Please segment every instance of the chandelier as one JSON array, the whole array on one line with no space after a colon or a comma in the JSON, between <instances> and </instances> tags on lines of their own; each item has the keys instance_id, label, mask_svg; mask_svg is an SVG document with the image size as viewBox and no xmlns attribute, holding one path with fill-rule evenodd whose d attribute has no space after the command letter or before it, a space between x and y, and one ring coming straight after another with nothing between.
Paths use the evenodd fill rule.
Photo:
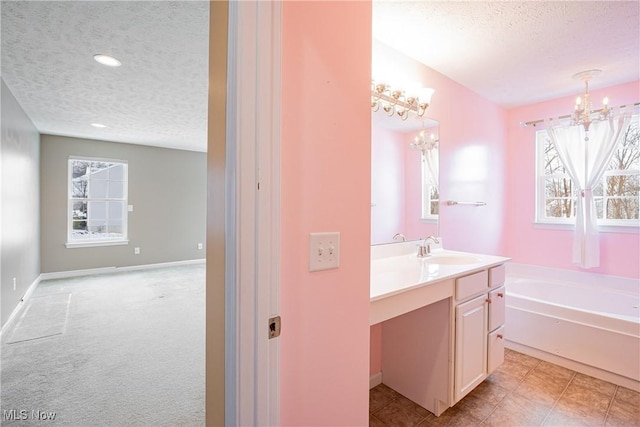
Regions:
<instances>
[{"instance_id":1,"label":"chandelier","mask_svg":"<svg viewBox=\"0 0 640 427\"><path fill-rule=\"evenodd\" d=\"M418 117L422 117L425 113L430 104L431 98L435 89L427 88L422 88L418 90L416 94L407 95L404 90L397 88L393 88L389 85L384 83L377 83L372 79L371 96L371 106L374 111L378 111L381 107L390 116L397 114L402 120L406 120L411 112L415 113Z\"/></svg>"},{"instance_id":2,"label":"chandelier","mask_svg":"<svg viewBox=\"0 0 640 427\"><path fill-rule=\"evenodd\" d=\"M574 111L571 117L571 125L580 125L584 126L585 131L589 132L589 127L592 122L596 120L605 120L611 116L611 110L608 105L609 100L606 96L603 100L603 107L599 110L592 110L592 105L589 90L589 80L603 72L599 68L578 73L573 76L574 81L578 79L584 81L585 87L585 92L582 98L581 97L577 97Z\"/></svg>"},{"instance_id":3,"label":"chandelier","mask_svg":"<svg viewBox=\"0 0 640 427\"><path fill-rule=\"evenodd\" d=\"M428 137L426 131L424 128L414 139L414 141L410 145L411 148L418 150L424 154L428 151L433 149L437 149L438 147L439 140L436 135L432 132Z\"/></svg>"}]
</instances>

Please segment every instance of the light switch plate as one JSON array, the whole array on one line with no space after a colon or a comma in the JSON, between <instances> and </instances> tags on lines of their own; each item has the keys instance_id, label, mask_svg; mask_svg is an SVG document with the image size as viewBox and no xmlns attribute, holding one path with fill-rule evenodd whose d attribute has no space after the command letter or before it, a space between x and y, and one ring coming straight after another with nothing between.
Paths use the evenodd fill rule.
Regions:
<instances>
[{"instance_id":1,"label":"light switch plate","mask_svg":"<svg viewBox=\"0 0 640 427\"><path fill-rule=\"evenodd\" d=\"M309 272L338 268L340 265L340 232L323 232L321 233L310 233Z\"/></svg>"}]
</instances>

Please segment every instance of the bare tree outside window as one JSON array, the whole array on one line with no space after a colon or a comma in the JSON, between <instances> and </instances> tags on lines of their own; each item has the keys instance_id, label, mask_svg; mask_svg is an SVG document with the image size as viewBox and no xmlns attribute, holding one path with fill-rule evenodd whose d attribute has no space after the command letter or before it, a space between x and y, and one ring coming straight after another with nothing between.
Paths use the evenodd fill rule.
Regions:
<instances>
[{"instance_id":1,"label":"bare tree outside window","mask_svg":"<svg viewBox=\"0 0 640 427\"><path fill-rule=\"evenodd\" d=\"M68 238L68 243L122 240L126 239L127 191L127 163L115 161L103 161L83 159L69 159L70 178L69 185L69 204L70 220Z\"/></svg>"},{"instance_id":2,"label":"bare tree outside window","mask_svg":"<svg viewBox=\"0 0 640 427\"><path fill-rule=\"evenodd\" d=\"M597 216L599 220L616 225L637 225L640 214L640 128L638 121L638 116L634 116L599 185L592 189L597 212ZM539 161L540 187L538 203L543 203L544 209L538 213L539 220L550 219L565 220L575 218L576 208L577 188L569 176L561 161L555 148L547 136L545 131L539 131L536 136L538 143L543 145L538 151Z\"/></svg>"},{"instance_id":3,"label":"bare tree outside window","mask_svg":"<svg viewBox=\"0 0 640 427\"><path fill-rule=\"evenodd\" d=\"M640 162L640 127L637 120L626 130L625 137L611 161L605 176L603 200L602 204L607 209L597 213L599 218L604 217L614 219L638 219L640 210L639 202L640 184L639 178Z\"/></svg>"}]
</instances>

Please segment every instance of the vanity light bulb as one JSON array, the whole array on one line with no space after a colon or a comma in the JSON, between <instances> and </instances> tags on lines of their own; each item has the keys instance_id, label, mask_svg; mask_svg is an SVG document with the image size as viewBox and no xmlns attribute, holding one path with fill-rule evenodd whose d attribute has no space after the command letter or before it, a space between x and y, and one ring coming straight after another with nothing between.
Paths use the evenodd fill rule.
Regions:
<instances>
[{"instance_id":1,"label":"vanity light bulb","mask_svg":"<svg viewBox=\"0 0 640 427\"><path fill-rule=\"evenodd\" d=\"M606 107L608 105L609 101L608 97L605 97L603 100L603 105Z\"/></svg>"}]
</instances>

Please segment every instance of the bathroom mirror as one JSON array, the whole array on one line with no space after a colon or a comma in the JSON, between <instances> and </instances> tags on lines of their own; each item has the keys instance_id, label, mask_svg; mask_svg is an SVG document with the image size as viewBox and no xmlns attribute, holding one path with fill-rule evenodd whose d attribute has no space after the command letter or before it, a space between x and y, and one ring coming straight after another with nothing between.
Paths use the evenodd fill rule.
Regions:
<instances>
[{"instance_id":1,"label":"bathroom mirror","mask_svg":"<svg viewBox=\"0 0 640 427\"><path fill-rule=\"evenodd\" d=\"M389 116L382 110L376 112L372 111L371 200L371 244L382 244L402 241L402 236L393 237L400 232L406 240L415 240L432 235L439 236L438 226L439 200L438 192L439 168L438 156L439 148L439 124L435 120L411 116L404 121L398 116ZM422 134L423 141L414 140Z\"/></svg>"}]
</instances>

